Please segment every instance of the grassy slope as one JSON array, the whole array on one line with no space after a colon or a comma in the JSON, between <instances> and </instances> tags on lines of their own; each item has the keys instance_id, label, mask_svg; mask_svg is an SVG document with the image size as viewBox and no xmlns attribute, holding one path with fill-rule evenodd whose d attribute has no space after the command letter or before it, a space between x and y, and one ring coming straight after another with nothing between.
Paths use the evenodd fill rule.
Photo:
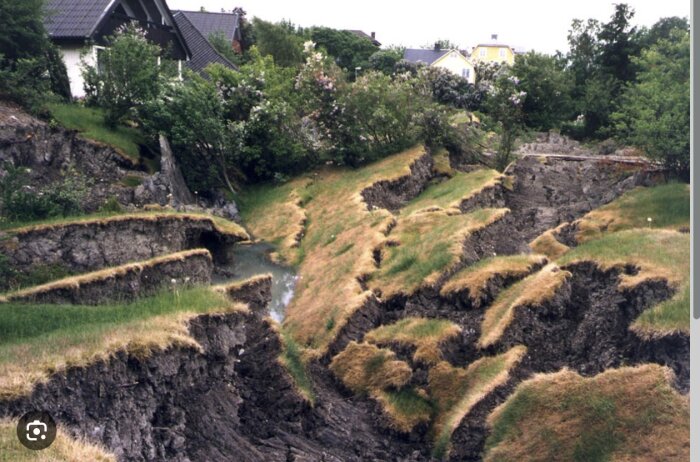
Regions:
<instances>
[{"instance_id":1,"label":"grassy slope","mask_svg":"<svg viewBox=\"0 0 700 462\"><path fill-rule=\"evenodd\" d=\"M349 316L363 303L370 292L363 290L357 278L374 271L372 251L384 238L383 231L392 219L390 213L384 210L368 211L360 196L362 189L382 179L393 179L410 173L409 165L425 153L422 147L417 147L357 170L333 169L319 172L311 185L298 190L307 218L305 234L295 258L300 278L294 298L287 309L287 316L284 327L303 348L311 348L317 353L322 353ZM289 201L289 186L272 187L276 191L268 192L270 199L264 201L256 207L243 207L243 214L249 216L267 213L266 209L270 204ZM254 236L270 241L279 240L281 236L272 228L255 221L248 226Z\"/></svg>"},{"instance_id":2,"label":"grassy slope","mask_svg":"<svg viewBox=\"0 0 700 462\"><path fill-rule=\"evenodd\" d=\"M459 262L463 251L463 243L470 234L496 221L508 213L508 209L480 209L467 214L450 215L442 211L412 214L406 217L399 217L398 223L387 239L388 246L384 245L381 267L371 275L370 286L381 291L385 298L399 293L412 293L419 287L436 283L440 276Z\"/></svg>"},{"instance_id":3,"label":"grassy slope","mask_svg":"<svg viewBox=\"0 0 700 462\"><path fill-rule=\"evenodd\" d=\"M676 230L682 227L689 227L690 207L690 190L689 185L680 183L670 183L650 188L637 188L625 194L611 203L594 210L583 217L578 223L577 239L582 242L598 237L603 234L633 228L672 229ZM648 223L648 217L653 220Z\"/></svg>"},{"instance_id":4,"label":"grassy slope","mask_svg":"<svg viewBox=\"0 0 700 462\"><path fill-rule=\"evenodd\" d=\"M596 261L603 269L630 264L640 267L639 273L634 276L622 275L621 287L632 287L645 280L659 278L666 279L677 291L672 298L644 311L631 327L639 333L650 336L679 331L689 333L690 303L690 235L668 230L634 229L604 235L602 238L591 240L571 250L557 261L562 265L578 261Z\"/></svg>"},{"instance_id":5,"label":"grassy slope","mask_svg":"<svg viewBox=\"0 0 700 462\"><path fill-rule=\"evenodd\" d=\"M542 255L531 254L529 255L518 255L494 257L481 260L475 264L462 269L450 278L441 290L442 296L466 290L472 299L478 299L489 280L498 275L505 277L523 277L529 274L536 265L542 265L548 260Z\"/></svg>"},{"instance_id":6,"label":"grassy slope","mask_svg":"<svg viewBox=\"0 0 700 462\"><path fill-rule=\"evenodd\" d=\"M35 382L47 379L49 374L73 365L83 365L108 356L118 350L126 348L135 355L147 355L153 350L161 349L172 344L196 346L186 327L186 320L198 314L212 312L223 312L242 309L242 305L234 305L223 295L206 288L195 288L174 292L166 292L127 304L116 304L99 306L47 305L33 305L14 303L0 304L0 398L10 397L29 392Z\"/></svg>"},{"instance_id":7,"label":"grassy slope","mask_svg":"<svg viewBox=\"0 0 700 462\"><path fill-rule=\"evenodd\" d=\"M440 349L441 343L458 335L462 331L457 325L448 320L443 319L412 318L408 317L393 324L381 326L365 334L365 341L377 344L393 342L415 346L416 350L412 360L434 365L443 358Z\"/></svg>"},{"instance_id":8,"label":"grassy slope","mask_svg":"<svg viewBox=\"0 0 700 462\"><path fill-rule=\"evenodd\" d=\"M560 460L579 462L614 460L635 461L689 461L689 398L680 395L669 384L669 370L657 365L644 365L639 367L610 370L591 378L584 378L573 372L565 370L554 374L540 375L519 385L514 394L488 418L492 431L486 444L484 461L491 462L519 461L526 462Z\"/></svg>"},{"instance_id":9,"label":"grassy slope","mask_svg":"<svg viewBox=\"0 0 700 462\"><path fill-rule=\"evenodd\" d=\"M302 195L309 183L308 179L301 178L285 183L284 185L271 187L267 185L256 186L249 188L239 196L238 202L243 220L256 238L261 238L276 246L280 259L288 263L296 264L298 255L295 237L304 230L306 214L303 208L303 199Z\"/></svg>"},{"instance_id":10,"label":"grassy slope","mask_svg":"<svg viewBox=\"0 0 700 462\"><path fill-rule=\"evenodd\" d=\"M459 207L462 201L469 199L488 187L496 185L503 176L495 170L483 169L468 173L457 173L449 180L432 185L422 192L419 196L408 203L401 209L401 215L405 216L417 211L425 209L440 208L450 210L459 213Z\"/></svg>"},{"instance_id":11,"label":"grassy slope","mask_svg":"<svg viewBox=\"0 0 700 462\"><path fill-rule=\"evenodd\" d=\"M15 421L0 420L0 462L69 462L80 461L103 462L116 462L116 457L103 449L91 443L73 438L59 426L57 432L56 439L50 447L41 451L33 451L23 447L17 438Z\"/></svg>"},{"instance_id":12,"label":"grassy slope","mask_svg":"<svg viewBox=\"0 0 700 462\"><path fill-rule=\"evenodd\" d=\"M439 459L443 457L449 449L451 435L475 404L495 388L503 384L508 380L509 372L522 358L526 352L526 347L518 346L501 355L490 357L484 357L472 363L466 368L456 368L445 362L441 362L429 371L429 388L432 399L436 402L437 414L433 423L433 432L435 443L433 453Z\"/></svg>"},{"instance_id":13,"label":"grassy slope","mask_svg":"<svg viewBox=\"0 0 700 462\"><path fill-rule=\"evenodd\" d=\"M75 104L50 104L49 109L53 117L58 123L66 128L79 131L85 138L107 144L117 149L135 163L139 162L140 154L138 145L143 142L143 137L138 130L122 126L112 129L105 126L103 113L100 109L83 107Z\"/></svg>"}]
</instances>

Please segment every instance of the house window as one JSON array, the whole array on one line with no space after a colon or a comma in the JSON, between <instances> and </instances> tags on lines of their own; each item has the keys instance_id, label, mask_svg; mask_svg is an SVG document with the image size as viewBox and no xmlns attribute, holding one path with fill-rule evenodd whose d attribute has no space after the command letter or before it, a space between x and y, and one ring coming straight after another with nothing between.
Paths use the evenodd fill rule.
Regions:
<instances>
[{"instance_id":1,"label":"house window","mask_svg":"<svg viewBox=\"0 0 700 462\"><path fill-rule=\"evenodd\" d=\"M471 69L466 68L462 69L462 77L466 79L469 79L470 75L470 70Z\"/></svg>"},{"instance_id":2,"label":"house window","mask_svg":"<svg viewBox=\"0 0 700 462\"><path fill-rule=\"evenodd\" d=\"M505 58L506 56L506 49L502 48L499 50L499 54L501 58Z\"/></svg>"},{"instance_id":3,"label":"house window","mask_svg":"<svg viewBox=\"0 0 700 462\"><path fill-rule=\"evenodd\" d=\"M104 72L105 66L104 62L105 56L105 48L100 46L94 46L94 55L95 63L97 71L100 75Z\"/></svg>"},{"instance_id":4,"label":"house window","mask_svg":"<svg viewBox=\"0 0 700 462\"><path fill-rule=\"evenodd\" d=\"M487 55L487 50L485 48L481 48L479 54L480 57L485 58Z\"/></svg>"}]
</instances>

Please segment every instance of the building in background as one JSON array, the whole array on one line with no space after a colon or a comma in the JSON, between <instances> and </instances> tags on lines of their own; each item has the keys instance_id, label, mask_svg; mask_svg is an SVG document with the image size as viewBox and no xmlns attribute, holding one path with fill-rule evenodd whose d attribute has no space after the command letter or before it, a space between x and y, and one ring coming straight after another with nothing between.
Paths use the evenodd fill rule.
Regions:
<instances>
[{"instance_id":1,"label":"building in background","mask_svg":"<svg viewBox=\"0 0 700 462\"><path fill-rule=\"evenodd\" d=\"M48 0L46 9L47 13L45 24L49 36L59 49L67 69L72 96L82 98L85 94L81 60L94 67L98 62L98 56L107 44L105 38L113 35L117 29L127 23L135 21L146 31L147 38L169 52L171 58L182 63L190 60L190 52L177 26L170 10L164 0Z\"/></svg>"},{"instance_id":2,"label":"building in background","mask_svg":"<svg viewBox=\"0 0 700 462\"><path fill-rule=\"evenodd\" d=\"M491 42L479 44L472 49L471 56L472 62L493 63L513 65L515 58L515 53L512 47L502 43L498 43L498 35L494 33L491 37Z\"/></svg>"},{"instance_id":3,"label":"building in background","mask_svg":"<svg viewBox=\"0 0 700 462\"><path fill-rule=\"evenodd\" d=\"M406 49L404 53L404 60L414 63L421 63L431 67L437 67L446 69L454 74L462 77L471 83L475 83L475 78L474 67L472 63L461 51L454 49L437 49Z\"/></svg>"},{"instance_id":4,"label":"building in background","mask_svg":"<svg viewBox=\"0 0 700 462\"><path fill-rule=\"evenodd\" d=\"M381 43L376 39L376 33L372 31L370 35L361 30L346 30L346 32L349 32L361 38L363 38L371 41L375 46L380 47Z\"/></svg>"}]
</instances>

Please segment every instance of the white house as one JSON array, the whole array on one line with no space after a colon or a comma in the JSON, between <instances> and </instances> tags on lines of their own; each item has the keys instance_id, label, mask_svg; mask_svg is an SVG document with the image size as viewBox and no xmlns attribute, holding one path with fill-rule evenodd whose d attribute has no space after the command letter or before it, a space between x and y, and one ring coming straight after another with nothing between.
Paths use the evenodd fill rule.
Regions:
<instances>
[{"instance_id":1,"label":"white house","mask_svg":"<svg viewBox=\"0 0 700 462\"><path fill-rule=\"evenodd\" d=\"M454 74L462 77L472 84L475 82L475 76L474 67L470 60L465 57L459 50L453 49L449 50L445 49L406 49L404 55L404 59L410 62L417 63L422 63L431 67L438 67L446 69Z\"/></svg>"}]
</instances>

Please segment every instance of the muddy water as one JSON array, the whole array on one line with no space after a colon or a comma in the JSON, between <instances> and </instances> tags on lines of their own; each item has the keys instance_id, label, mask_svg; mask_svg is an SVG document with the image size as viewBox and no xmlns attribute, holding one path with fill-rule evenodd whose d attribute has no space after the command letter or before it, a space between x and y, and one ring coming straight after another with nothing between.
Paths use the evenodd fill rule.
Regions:
<instances>
[{"instance_id":1,"label":"muddy water","mask_svg":"<svg viewBox=\"0 0 700 462\"><path fill-rule=\"evenodd\" d=\"M214 276L214 283L223 283L244 280L256 275L270 273L272 277L270 312L271 317L281 323L285 316L286 308L293 296L297 280L297 276L292 268L271 262L268 256L273 249L270 245L262 243L248 245L236 245L233 252L233 264L223 268L233 273L233 277Z\"/></svg>"}]
</instances>

